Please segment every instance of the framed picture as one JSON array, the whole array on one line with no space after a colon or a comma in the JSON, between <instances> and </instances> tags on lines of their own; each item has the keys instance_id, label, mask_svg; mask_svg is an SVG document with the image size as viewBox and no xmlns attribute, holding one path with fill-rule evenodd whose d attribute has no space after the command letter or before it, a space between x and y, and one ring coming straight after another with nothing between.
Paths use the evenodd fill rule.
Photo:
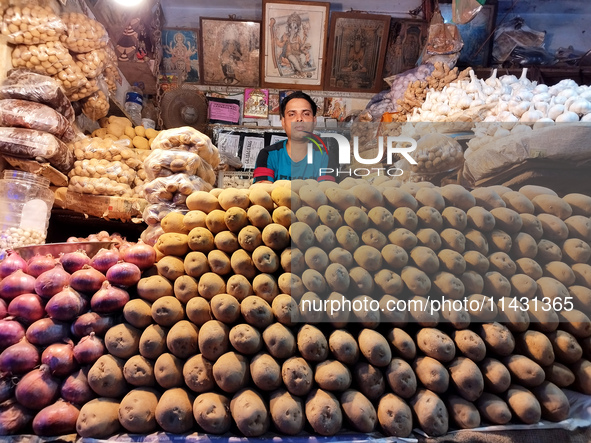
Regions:
<instances>
[{"instance_id":1,"label":"framed picture","mask_svg":"<svg viewBox=\"0 0 591 443\"><path fill-rule=\"evenodd\" d=\"M390 25L390 29L383 72L383 79L406 71L415 67L427 39L428 33L428 22L422 20L402 19L392 18Z\"/></svg>"},{"instance_id":2,"label":"framed picture","mask_svg":"<svg viewBox=\"0 0 591 443\"><path fill-rule=\"evenodd\" d=\"M260 25L260 21L247 21L228 19L200 17L200 55L202 83L208 85L241 86L258 86L259 82Z\"/></svg>"},{"instance_id":3,"label":"framed picture","mask_svg":"<svg viewBox=\"0 0 591 443\"><path fill-rule=\"evenodd\" d=\"M245 98L244 111L244 118L268 118L269 98L269 92L265 89L260 89L246 88L244 94Z\"/></svg>"},{"instance_id":4,"label":"framed picture","mask_svg":"<svg viewBox=\"0 0 591 443\"><path fill-rule=\"evenodd\" d=\"M262 41L263 54L261 58L261 83L263 87L272 88L282 88L316 90L322 89L325 61L326 39L329 11L329 2L278 0L263 0Z\"/></svg>"},{"instance_id":5,"label":"framed picture","mask_svg":"<svg viewBox=\"0 0 591 443\"><path fill-rule=\"evenodd\" d=\"M379 92L382 87L382 73L391 16L345 12L332 12L331 21L324 89L357 92Z\"/></svg>"},{"instance_id":6,"label":"framed picture","mask_svg":"<svg viewBox=\"0 0 591 443\"><path fill-rule=\"evenodd\" d=\"M196 30L182 29L163 29L161 38L163 51L162 62L162 71L166 72L177 71L181 74L180 82L196 83L200 82L199 71L198 38Z\"/></svg>"},{"instance_id":7,"label":"framed picture","mask_svg":"<svg viewBox=\"0 0 591 443\"><path fill-rule=\"evenodd\" d=\"M490 35L494 32L496 22L497 8L497 3L488 4L487 2L473 20L465 24L457 26L464 43L457 64L460 66L485 67L490 66L490 57L494 38ZM439 5L442 16L446 22L451 22L452 18L452 4L448 3L444 4Z\"/></svg>"}]
</instances>

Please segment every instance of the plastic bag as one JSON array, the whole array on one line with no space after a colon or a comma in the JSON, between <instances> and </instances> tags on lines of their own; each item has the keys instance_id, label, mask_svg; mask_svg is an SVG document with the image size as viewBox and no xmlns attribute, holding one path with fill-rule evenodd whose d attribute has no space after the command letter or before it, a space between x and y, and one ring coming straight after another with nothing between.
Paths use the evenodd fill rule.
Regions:
<instances>
[{"instance_id":1,"label":"plastic bag","mask_svg":"<svg viewBox=\"0 0 591 443\"><path fill-rule=\"evenodd\" d=\"M58 15L57 16L49 6L30 5L25 7L17 6L8 7L4 12L1 23L1 33L6 36L9 43L20 45L31 45L56 41L66 32L66 27Z\"/></svg>"},{"instance_id":2,"label":"plastic bag","mask_svg":"<svg viewBox=\"0 0 591 443\"><path fill-rule=\"evenodd\" d=\"M149 225L153 225L160 224L161 220L167 215L171 212L179 212L185 214L189 211L187 207L180 206L176 206L169 204L164 203L155 204L149 205L144 209L143 214L143 219L145 223Z\"/></svg>"},{"instance_id":3,"label":"plastic bag","mask_svg":"<svg viewBox=\"0 0 591 443\"><path fill-rule=\"evenodd\" d=\"M108 35L103 25L97 21L90 18L84 14L72 12L61 15L61 18L67 29L66 34L61 36L60 41L70 50L77 53L84 53L89 52L95 49L103 48L107 45L108 39Z\"/></svg>"},{"instance_id":4,"label":"plastic bag","mask_svg":"<svg viewBox=\"0 0 591 443\"><path fill-rule=\"evenodd\" d=\"M22 158L35 159L41 159L47 161L59 170L63 172L69 171L73 165L74 159L72 150L64 143L51 134L31 129L0 127L0 153Z\"/></svg>"},{"instance_id":5,"label":"plastic bag","mask_svg":"<svg viewBox=\"0 0 591 443\"><path fill-rule=\"evenodd\" d=\"M138 158L138 154L136 150L130 148L130 142L127 140L121 140L115 141L111 139L104 139L96 137L92 138L85 138L74 143L72 147L76 160L92 159L112 161L121 161L134 170L138 170L143 166L142 161Z\"/></svg>"},{"instance_id":6,"label":"plastic bag","mask_svg":"<svg viewBox=\"0 0 591 443\"><path fill-rule=\"evenodd\" d=\"M95 79L97 84L98 90L86 98L82 100L82 112L89 118L96 121L108 115L110 106L108 94L108 89L105 82L101 78Z\"/></svg>"},{"instance_id":7,"label":"plastic bag","mask_svg":"<svg viewBox=\"0 0 591 443\"><path fill-rule=\"evenodd\" d=\"M447 64L450 68L454 67L458 59L464 43L457 27L451 23L445 23L440 11L436 10L430 23L427 42L419 59L420 64L441 62Z\"/></svg>"},{"instance_id":8,"label":"plastic bag","mask_svg":"<svg viewBox=\"0 0 591 443\"><path fill-rule=\"evenodd\" d=\"M72 176L69 181L68 190L83 194L123 197L132 197L133 193L129 185L116 182L105 177L99 178L95 178Z\"/></svg>"},{"instance_id":9,"label":"plastic bag","mask_svg":"<svg viewBox=\"0 0 591 443\"><path fill-rule=\"evenodd\" d=\"M159 177L146 184L144 188L144 196L147 201L152 204L163 203L169 203L177 205L184 205L188 196L195 191L210 191L213 187L199 177L183 174L175 174L169 177Z\"/></svg>"},{"instance_id":10,"label":"plastic bag","mask_svg":"<svg viewBox=\"0 0 591 443\"><path fill-rule=\"evenodd\" d=\"M155 245L161 235L164 234L164 231L159 223L155 224L151 224L141 233L140 238L143 242L151 246Z\"/></svg>"},{"instance_id":11,"label":"plastic bag","mask_svg":"<svg viewBox=\"0 0 591 443\"><path fill-rule=\"evenodd\" d=\"M50 133L59 138L65 142L70 142L76 139L76 134L69 121L62 115L52 108L43 104L24 100L12 99L0 100L0 126L28 128Z\"/></svg>"},{"instance_id":12,"label":"plastic bag","mask_svg":"<svg viewBox=\"0 0 591 443\"><path fill-rule=\"evenodd\" d=\"M532 65L551 65L557 62L556 57L541 47L528 47L516 46L511 53L509 57L506 61L509 61L513 64L518 64L523 66Z\"/></svg>"},{"instance_id":13,"label":"plastic bag","mask_svg":"<svg viewBox=\"0 0 591 443\"><path fill-rule=\"evenodd\" d=\"M543 32L533 30L526 25L524 19L520 17L516 17L502 24L495 30L492 55L496 62L501 63L508 59L511 53L516 46L531 47L542 47L545 36L545 31Z\"/></svg>"},{"instance_id":14,"label":"plastic bag","mask_svg":"<svg viewBox=\"0 0 591 443\"><path fill-rule=\"evenodd\" d=\"M105 49L95 49L86 53L81 53L74 55L74 59L86 77L90 79L94 78L102 74L105 68L107 60L107 53Z\"/></svg>"},{"instance_id":15,"label":"plastic bag","mask_svg":"<svg viewBox=\"0 0 591 443\"><path fill-rule=\"evenodd\" d=\"M452 21L456 24L464 24L468 23L473 20L475 16L479 13L483 6L486 0L452 0Z\"/></svg>"},{"instance_id":16,"label":"plastic bag","mask_svg":"<svg viewBox=\"0 0 591 443\"><path fill-rule=\"evenodd\" d=\"M204 161L208 163L214 168L219 164L220 158L218 150L212 143L210 138L206 135L191 127L185 126L161 131L153 141L151 147L152 150L159 149L174 149L185 150L197 153Z\"/></svg>"},{"instance_id":17,"label":"plastic bag","mask_svg":"<svg viewBox=\"0 0 591 443\"><path fill-rule=\"evenodd\" d=\"M19 99L31 101L47 105L54 109L64 116L69 122L73 122L75 117L74 111L70 102L57 82L52 77L37 74L22 70L13 70L8 73L8 77L5 79L0 87L0 98L5 99Z\"/></svg>"},{"instance_id":18,"label":"plastic bag","mask_svg":"<svg viewBox=\"0 0 591 443\"><path fill-rule=\"evenodd\" d=\"M90 96L95 93L99 90L99 82L95 79L87 79L85 83L80 87L68 94L68 98L73 102L81 100Z\"/></svg>"},{"instance_id":19,"label":"plastic bag","mask_svg":"<svg viewBox=\"0 0 591 443\"><path fill-rule=\"evenodd\" d=\"M121 161L111 161L95 159L78 160L74 162L74 166L68 175L71 177L75 176L93 178L107 178L113 181L131 186L135 186L136 171Z\"/></svg>"},{"instance_id":20,"label":"plastic bag","mask_svg":"<svg viewBox=\"0 0 591 443\"><path fill-rule=\"evenodd\" d=\"M189 151L171 150L165 150L159 149L151 151L151 153L144 162L144 166L148 179L152 180L158 177L166 177L178 173L184 173L190 175L195 175L202 162L201 157L197 154Z\"/></svg>"}]
</instances>

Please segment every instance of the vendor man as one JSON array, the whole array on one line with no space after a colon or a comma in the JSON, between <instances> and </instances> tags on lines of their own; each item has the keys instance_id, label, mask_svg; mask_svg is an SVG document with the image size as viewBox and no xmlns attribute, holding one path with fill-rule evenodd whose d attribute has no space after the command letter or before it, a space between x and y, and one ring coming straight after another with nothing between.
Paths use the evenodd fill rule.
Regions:
<instances>
[{"instance_id":1,"label":"vendor man","mask_svg":"<svg viewBox=\"0 0 591 443\"><path fill-rule=\"evenodd\" d=\"M313 135L316 119L317 106L310 96L300 91L296 91L284 98L280 105L280 114L282 127L287 135L287 139L266 147L260 151L257 158L253 176L255 183L259 182L268 183L278 180L315 179L319 181L328 180L334 181L334 177L329 175L321 175L321 169L326 168L337 169L330 159L331 157L325 148L319 149L317 144L321 146L318 137ZM313 147L312 163L308 163L308 146L309 142ZM316 140L315 144L310 140Z\"/></svg>"}]
</instances>

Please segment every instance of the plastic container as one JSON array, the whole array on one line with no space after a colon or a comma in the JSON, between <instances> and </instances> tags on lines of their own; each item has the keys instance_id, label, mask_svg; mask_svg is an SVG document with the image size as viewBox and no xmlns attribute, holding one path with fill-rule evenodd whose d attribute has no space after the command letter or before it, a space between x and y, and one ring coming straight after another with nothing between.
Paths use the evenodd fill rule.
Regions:
<instances>
[{"instance_id":1,"label":"plastic container","mask_svg":"<svg viewBox=\"0 0 591 443\"><path fill-rule=\"evenodd\" d=\"M143 106L143 92L138 83L134 83L132 87L128 91L126 94L125 103L125 109L132 119L134 125L139 126L142 124L142 116L141 114Z\"/></svg>"},{"instance_id":2,"label":"plastic container","mask_svg":"<svg viewBox=\"0 0 591 443\"><path fill-rule=\"evenodd\" d=\"M4 170L4 179L0 181L0 249L11 249L27 245L44 244L55 195L49 188L49 180L35 174L12 170Z\"/></svg>"},{"instance_id":3,"label":"plastic container","mask_svg":"<svg viewBox=\"0 0 591 443\"><path fill-rule=\"evenodd\" d=\"M148 128L155 129L156 127L157 113L152 100L146 100L143 106L142 113L141 111L142 119L142 124L147 130Z\"/></svg>"}]
</instances>

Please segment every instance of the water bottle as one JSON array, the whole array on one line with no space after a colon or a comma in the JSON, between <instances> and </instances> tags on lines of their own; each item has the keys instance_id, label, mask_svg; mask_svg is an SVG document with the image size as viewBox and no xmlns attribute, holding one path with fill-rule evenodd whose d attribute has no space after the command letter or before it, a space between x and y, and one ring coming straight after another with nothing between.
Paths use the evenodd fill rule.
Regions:
<instances>
[{"instance_id":1,"label":"water bottle","mask_svg":"<svg viewBox=\"0 0 591 443\"><path fill-rule=\"evenodd\" d=\"M132 119L135 126L140 126L142 123L142 118L141 113L143 105L143 93L137 82L131 87L126 94L125 105L125 109Z\"/></svg>"},{"instance_id":2,"label":"water bottle","mask_svg":"<svg viewBox=\"0 0 591 443\"><path fill-rule=\"evenodd\" d=\"M146 129L150 128L155 130L157 117L157 112L152 100L148 99L145 102L141 113L142 117L142 124Z\"/></svg>"}]
</instances>

